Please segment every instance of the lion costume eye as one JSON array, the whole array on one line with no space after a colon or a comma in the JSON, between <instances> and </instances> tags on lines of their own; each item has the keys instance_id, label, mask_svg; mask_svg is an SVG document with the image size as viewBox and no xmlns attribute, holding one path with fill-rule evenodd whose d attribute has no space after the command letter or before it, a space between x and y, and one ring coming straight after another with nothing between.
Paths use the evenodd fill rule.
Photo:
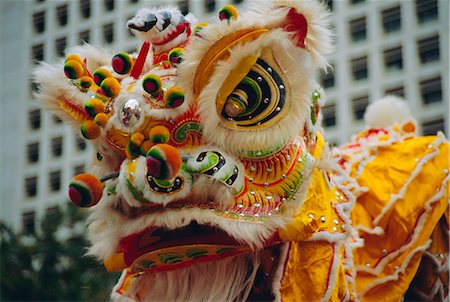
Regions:
<instances>
[{"instance_id":1,"label":"lion costume eye","mask_svg":"<svg viewBox=\"0 0 450 302\"><path fill-rule=\"evenodd\" d=\"M235 129L249 129L256 126L260 126L265 127L277 121L281 112L285 105L286 95L286 88L283 81L278 73L263 59L259 58L242 80L237 85L234 89L226 98L225 102L218 97L218 109L227 127Z\"/></svg>"}]
</instances>

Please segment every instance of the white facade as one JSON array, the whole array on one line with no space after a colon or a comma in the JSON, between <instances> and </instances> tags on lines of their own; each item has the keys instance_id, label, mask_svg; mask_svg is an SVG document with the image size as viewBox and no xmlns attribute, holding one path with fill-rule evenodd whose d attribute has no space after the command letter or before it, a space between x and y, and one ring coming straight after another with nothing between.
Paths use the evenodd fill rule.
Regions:
<instances>
[{"instance_id":1,"label":"white facade","mask_svg":"<svg viewBox=\"0 0 450 302\"><path fill-rule=\"evenodd\" d=\"M24 1L4 0L0 3L1 25L1 139L1 198L0 221L5 222L16 230L33 228L45 212L59 204L67 203L66 188L73 175L89 164L89 143L84 150L80 149L77 132L57 121L50 113L39 109L37 102L33 99L30 79L34 58L41 56L45 62L54 62L59 59L58 48L80 44L80 40L87 40L91 44L106 47L115 51L135 51L141 43L129 34L124 23L140 8L161 4L188 5L190 11L200 20L217 19L217 11L225 4L242 2L234 0L147 1L141 0L68 0ZM331 125L334 113L335 125L326 127L326 136L335 143L343 143L354 133L363 127L363 123L353 117L352 98L363 96L372 101L384 95L386 90L403 86L405 96L420 123L444 118L447 135L449 130L448 12L450 3L445 0L438 1L438 17L422 24L417 19L415 1L370 1L334 0L332 21L337 35L337 48L330 60L334 67L334 85L326 89L328 105L324 110L327 120ZM417 41L439 34L440 58L422 65L418 56ZM422 104L420 81L436 78L441 78L441 100L427 105ZM401 17L401 29L384 34L382 11L400 5ZM384 66L384 50L402 46L402 69L388 72ZM368 78L358 81L352 79L351 59L367 56ZM366 38L352 43L348 22L366 16ZM364 98L359 101L360 106L366 106ZM67 12L67 23L64 24L64 12ZM82 15L89 8L89 16ZM36 181L34 193L32 184Z\"/></svg>"}]
</instances>

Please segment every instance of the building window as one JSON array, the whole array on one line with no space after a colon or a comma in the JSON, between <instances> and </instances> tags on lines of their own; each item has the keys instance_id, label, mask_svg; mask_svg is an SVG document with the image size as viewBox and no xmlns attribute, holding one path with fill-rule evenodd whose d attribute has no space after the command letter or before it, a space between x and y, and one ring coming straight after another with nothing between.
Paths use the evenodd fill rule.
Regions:
<instances>
[{"instance_id":1,"label":"building window","mask_svg":"<svg viewBox=\"0 0 450 302\"><path fill-rule=\"evenodd\" d=\"M33 15L33 19L34 29L35 33L43 33L45 30L45 12L38 12L34 14Z\"/></svg>"},{"instance_id":2,"label":"building window","mask_svg":"<svg viewBox=\"0 0 450 302\"><path fill-rule=\"evenodd\" d=\"M76 138L76 143L78 150L80 150L81 151L86 149L86 143L84 139L79 137Z\"/></svg>"},{"instance_id":3,"label":"building window","mask_svg":"<svg viewBox=\"0 0 450 302\"><path fill-rule=\"evenodd\" d=\"M37 177L35 176L33 177L29 177L25 179L25 187L26 195L29 197L33 197L37 195Z\"/></svg>"},{"instance_id":4,"label":"building window","mask_svg":"<svg viewBox=\"0 0 450 302\"><path fill-rule=\"evenodd\" d=\"M205 8L207 12L211 12L215 11L216 7L216 1L214 0L204 0L204 2Z\"/></svg>"},{"instance_id":5,"label":"building window","mask_svg":"<svg viewBox=\"0 0 450 302\"><path fill-rule=\"evenodd\" d=\"M435 36L430 37L420 40L417 42L418 46L418 51L421 63L423 64L435 61L438 61L440 58L439 39L439 35L435 35Z\"/></svg>"},{"instance_id":6,"label":"building window","mask_svg":"<svg viewBox=\"0 0 450 302\"><path fill-rule=\"evenodd\" d=\"M438 77L426 80L420 82L420 86L423 104L429 104L439 102L443 101L442 100L442 94L441 77Z\"/></svg>"},{"instance_id":7,"label":"building window","mask_svg":"<svg viewBox=\"0 0 450 302\"><path fill-rule=\"evenodd\" d=\"M43 44L39 44L32 47L32 58L34 61L34 63L37 63L37 61L41 61L44 60L44 46Z\"/></svg>"},{"instance_id":8,"label":"building window","mask_svg":"<svg viewBox=\"0 0 450 302\"><path fill-rule=\"evenodd\" d=\"M110 44L114 41L114 35L113 24L107 24L103 26L103 39L105 43Z\"/></svg>"},{"instance_id":9,"label":"building window","mask_svg":"<svg viewBox=\"0 0 450 302\"><path fill-rule=\"evenodd\" d=\"M384 59L385 67L387 71L391 71L402 70L403 66L402 53L402 46L398 47L387 50L384 51Z\"/></svg>"},{"instance_id":10,"label":"building window","mask_svg":"<svg viewBox=\"0 0 450 302\"><path fill-rule=\"evenodd\" d=\"M364 0L351 0L351 2L350 0L351 4L356 4L361 3L366 1Z\"/></svg>"},{"instance_id":11,"label":"building window","mask_svg":"<svg viewBox=\"0 0 450 302\"><path fill-rule=\"evenodd\" d=\"M67 25L68 21L68 5L66 4L64 5L62 5L56 8L57 19L60 26L64 26Z\"/></svg>"},{"instance_id":12,"label":"building window","mask_svg":"<svg viewBox=\"0 0 450 302\"><path fill-rule=\"evenodd\" d=\"M132 3L138 3L139 0L129 0L131 4Z\"/></svg>"},{"instance_id":13,"label":"building window","mask_svg":"<svg viewBox=\"0 0 450 302\"><path fill-rule=\"evenodd\" d=\"M35 212L33 211L29 212L27 212L22 214L22 224L23 232L27 234L33 233L35 230Z\"/></svg>"},{"instance_id":14,"label":"building window","mask_svg":"<svg viewBox=\"0 0 450 302\"><path fill-rule=\"evenodd\" d=\"M78 165L74 167L73 171L73 175L75 175L80 174L85 172L85 166L83 165Z\"/></svg>"},{"instance_id":15,"label":"building window","mask_svg":"<svg viewBox=\"0 0 450 302\"><path fill-rule=\"evenodd\" d=\"M357 81L363 80L368 78L367 55L363 57L357 58L352 60L351 62L353 79Z\"/></svg>"},{"instance_id":16,"label":"building window","mask_svg":"<svg viewBox=\"0 0 450 302\"><path fill-rule=\"evenodd\" d=\"M86 31L84 31L79 33L79 37L80 43L89 43L90 37L90 31L88 30Z\"/></svg>"},{"instance_id":17,"label":"building window","mask_svg":"<svg viewBox=\"0 0 450 302\"><path fill-rule=\"evenodd\" d=\"M60 190L61 186L61 171L55 171L49 173L49 183L50 189L52 192L56 192Z\"/></svg>"},{"instance_id":18,"label":"building window","mask_svg":"<svg viewBox=\"0 0 450 302\"><path fill-rule=\"evenodd\" d=\"M113 11L115 6L115 0L104 0L104 6L107 11Z\"/></svg>"},{"instance_id":19,"label":"building window","mask_svg":"<svg viewBox=\"0 0 450 302\"><path fill-rule=\"evenodd\" d=\"M83 18L89 18L91 14L91 5L90 0L80 0L80 12Z\"/></svg>"},{"instance_id":20,"label":"building window","mask_svg":"<svg viewBox=\"0 0 450 302\"><path fill-rule=\"evenodd\" d=\"M39 89L39 85L35 82L32 80L30 80L30 95L33 96L34 96L34 93L37 93Z\"/></svg>"},{"instance_id":21,"label":"building window","mask_svg":"<svg viewBox=\"0 0 450 302\"><path fill-rule=\"evenodd\" d=\"M67 37L63 37L58 39L55 41L55 48L56 54L60 57L64 56L64 53L67 45L66 38Z\"/></svg>"},{"instance_id":22,"label":"building window","mask_svg":"<svg viewBox=\"0 0 450 302\"><path fill-rule=\"evenodd\" d=\"M334 70L335 69L333 65L327 72L323 72L322 75L321 81L322 83L322 87L325 88L330 88L334 87L335 83Z\"/></svg>"},{"instance_id":23,"label":"building window","mask_svg":"<svg viewBox=\"0 0 450 302\"><path fill-rule=\"evenodd\" d=\"M178 1L178 7L183 15L187 15L189 12L189 1L187 0L180 0L182 1Z\"/></svg>"},{"instance_id":24,"label":"building window","mask_svg":"<svg viewBox=\"0 0 450 302\"><path fill-rule=\"evenodd\" d=\"M62 118L61 120L58 116L54 115L51 117L53 118L53 122L56 124L61 124L62 122Z\"/></svg>"},{"instance_id":25,"label":"building window","mask_svg":"<svg viewBox=\"0 0 450 302\"><path fill-rule=\"evenodd\" d=\"M63 151L63 138L61 137L55 137L57 138L53 138L51 142L52 152L52 153L54 157L58 157L62 155Z\"/></svg>"},{"instance_id":26,"label":"building window","mask_svg":"<svg viewBox=\"0 0 450 302\"><path fill-rule=\"evenodd\" d=\"M350 32L352 41L355 42L361 41L366 39L366 17L365 17L350 21Z\"/></svg>"},{"instance_id":27,"label":"building window","mask_svg":"<svg viewBox=\"0 0 450 302\"><path fill-rule=\"evenodd\" d=\"M441 117L438 118L433 120L427 121L422 123L422 131L423 135L435 135L440 131L444 132L444 127L445 129L444 123L444 119Z\"/></svg>"},{"instance_id":28,"label":"building window","mask_svg":"<svg viewBox=\"0 0 450 302\"><path fill-rule=\"evenodd\" d=\"M41 111L40 109L36 109L29 112L29 127L32 129L39 129L41 125Z\"/></svg>"},{"instance_id":29,"label":"building window","mask_svg":"<svg viewBox=\"0 0 450 302\"><path fill-rule=\"evenodd\" d=\"M388 89L385 90L385 94L388 95L394 95L403 98L405 97L404 91L404 87L403 86L400 86L396 87Z\"/></svg>"},{"instance_id":30,"label":"building window","mask_svg":"<svg viewBox=\"0 0 450 302\"><path fill-rule=\"evenodd\" d=\"M322 107L323 125L325 127L332 127L336 125L336 105L334 104L330 104Z\"/></svg>"},{"instance_id":31,"label":"building window","mask_svg":"<svg viewBox=\"0 0 450 302\"><path fill-rule=\"evenodd\" d=\"M400 6L398 6L393 8L387 9L382 12L382 17L384 32L388 33L400 30L401 28L401 15Z\"/></svg>"},{"instance_id":32,"label":"building window","mask_svg":"<svg viewBox=\"0 0 450 302\"><path fill-rule=\"evenodd\" d=\"M362 120L364 117L364 115L366 108L369 104L369 99L367 95L364 96L356 97L352 99L352 101L353 115L355 120Z\"/></svg>"},{"instance_id":33,"label":"building window","mask_svg":"<svg viewBox=\"0 0 450 302\"><path fill-rule=\"evenodd\" d=\"M438 17L438 1L436 0L417 0L415 1L416 7L416 12L419 23L424 23L429 21L436 20Z\"/></svg>"},{"instance_id":34,"label":"building window","mask_svg":"<svg viewBox=\"0 0 450 302\"><path fill-rule=\"evenodd\" d=\"M30 163L34 163L39 161L39 143L38 142L34 143L28 144L27 148L28 162Z\"/></svg>"}]
</instances>

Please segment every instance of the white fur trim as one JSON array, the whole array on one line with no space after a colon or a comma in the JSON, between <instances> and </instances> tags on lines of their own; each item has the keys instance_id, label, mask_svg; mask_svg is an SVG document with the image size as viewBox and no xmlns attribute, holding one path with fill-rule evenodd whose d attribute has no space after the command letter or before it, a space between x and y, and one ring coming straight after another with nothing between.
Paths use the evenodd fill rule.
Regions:
<instances>
[{"instance_id":1,"label":"white fur trim","mask_svg":"<svg viewBox=\"0 0 450 302\"><path fill-rule=\"evenodd\" d=\"M408 105L405 100L396 96L389 95L373 103L368 106L364 115L364 119L367 124L369 128L382 128L390 126L399 123L406 120L413 119Z\"/></svg>"}]
</instances>

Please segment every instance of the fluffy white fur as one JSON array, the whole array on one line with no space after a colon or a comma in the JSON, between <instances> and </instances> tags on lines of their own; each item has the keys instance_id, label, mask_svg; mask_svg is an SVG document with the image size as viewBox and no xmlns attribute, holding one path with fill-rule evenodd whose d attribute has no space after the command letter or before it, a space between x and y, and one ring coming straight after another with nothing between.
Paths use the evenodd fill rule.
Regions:
<instances>
[{"instance_id":1,"label":"fluffy white fur","mask_svg":"<svg viewBox=\"0 0 450 302\"><path fill-rule=\"evenodd\" d=\"M413 119L408 105L406 101L396 96L389 95L373 103L368 106L364 115L364 119L367 125L371 128L382 128L396 124L404 121L409 119Z\"/></svg>"},{"instance_id":2,"label":"fluffy white fur","mask_svg":"<svg viewBox=\"0 0 450 302\"><path fill-rule=\"evenodd\" d=\"M141 275L132 281L129 298L131 298L135 301L159 301L157 302L194 301L212 302L221 301L245 301L249 294L259 266L259 257L258 253L251 253L227 258L220 261L209 262L191 266L181 269L159 273L158 274L146 273ZM124 301L113 294L113 301Z\"/></svg>"}]
</instances>

